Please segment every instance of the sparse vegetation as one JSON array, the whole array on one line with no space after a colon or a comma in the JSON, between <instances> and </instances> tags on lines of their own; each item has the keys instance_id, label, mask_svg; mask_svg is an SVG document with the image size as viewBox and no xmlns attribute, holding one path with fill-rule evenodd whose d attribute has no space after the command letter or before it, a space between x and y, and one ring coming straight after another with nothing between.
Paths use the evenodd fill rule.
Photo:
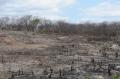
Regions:
<instances>
[{"instance_id":1,"label":"sparse vegetation","mask_svg":"<svg viewBox=\"0 0 120 79\"><path fill-rule=\"evenodd\" d=\"M96 40L101 41L99 40L104 41L116 39L113 37L118 37L116 36L120 35L119 31L120 29L120 23L118 22L113 22L109 23L105 22L101 23L84 23L74 24L63 21L54 21L43 19L36 17L30 16L32 15L26 15L28 16L24 16L19 18L11 18L13 19L6 17L0 18L0 29L2 30L6 30L23 31L28 31L40 33L45 33L49 34L49 33L66 34L81 34L94 36L87 39L90 40ZM97 37L98 36L100 37Z\"/></svg>"},{"instance_id":2,"label":"sparse vegetation","mask_svg":"<svg viewBox=\"0 0 120 79\"><path fill-rule=\"evenodd\" d=\"M120 26L119 22L107 23L85 23L75 24L69 23L62 21L53 21L37 18L39 17L27 16L23 16L25 17L15 18L11 19L6 17L0 19L0 73L4 74L5 75L0 75L0 79L33 79L98 79L112 79L119 79L119 76L115 74L120 74L120 57L119 55L120 49L118 41L120 40L119 35L120 37L119 29L120 31ZM88 75L90 76L85 76Z\"/></svg>"}]
</instances>

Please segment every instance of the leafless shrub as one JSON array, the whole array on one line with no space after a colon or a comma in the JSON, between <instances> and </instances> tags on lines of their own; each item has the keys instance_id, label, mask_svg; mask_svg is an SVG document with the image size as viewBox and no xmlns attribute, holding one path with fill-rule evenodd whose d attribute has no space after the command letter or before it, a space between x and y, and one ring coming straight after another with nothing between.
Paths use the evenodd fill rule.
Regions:
<instances>
[{"instance_id":1,"label":"leafless shrub","mask_svg":"<svg viewBox=\"0 0 120 79\"><path fill-rule=\"evenodd\" d=\"M30 31L38 33L45 33L49 34L49 33L66 34L78 34L89 35L94 36L94 38L90 38L87 40L98 40L96 41L104 40L102 41L107 40L115 39L112 37L118 37L116 36L120 35L120 31L119 33L120 27L120 23L118 22L113 22L109 23L105 22L101 23L86 23L74 24L63 21L53 21L40 18L31 16L32 15L26 15L28 16L24 16L19 18L11 18L13 19L6 17L0 18L0 29L3 30L8 30L25 31ZM95 36L100 36L100 38L99 38Z\"/></svg>"}]
</instances>

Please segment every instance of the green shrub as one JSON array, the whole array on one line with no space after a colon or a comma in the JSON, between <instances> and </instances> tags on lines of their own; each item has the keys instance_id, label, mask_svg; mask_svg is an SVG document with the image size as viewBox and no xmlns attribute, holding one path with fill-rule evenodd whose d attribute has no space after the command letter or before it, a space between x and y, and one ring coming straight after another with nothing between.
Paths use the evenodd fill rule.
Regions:
<instances>
[{"instance_id":1,"label":"green shrub","mask_svg":"<svg viewBox=\"0 0 120 79\"><path fill-rule=\"evenodd\" d=\"M91 79L90 76L86 76L85 79Z\"/></svg>"},{"instance_id":2,"label":"green shrub","mask_svg":"<svg viewBox=\"0 0 120 79\"><path fill-rule=\"evenodd\" d=\"M113 74L112 79L120 79L120 76L118 75L114 75Z\"/></svg>"}]
</instances>

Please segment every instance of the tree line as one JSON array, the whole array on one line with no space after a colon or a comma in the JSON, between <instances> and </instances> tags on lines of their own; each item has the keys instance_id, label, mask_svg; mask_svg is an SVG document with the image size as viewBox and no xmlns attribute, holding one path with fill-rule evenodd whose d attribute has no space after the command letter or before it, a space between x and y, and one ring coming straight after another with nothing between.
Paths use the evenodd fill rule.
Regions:
<instances>
[{"instance_id":1,"label":"tree line","mask_svg":"<svg viewBox=\"0 0 120 79\"><path fill-rule=\"evenodd\" d=\"M46 19L36 17L29 15L24 16L15 18L3 17L0 18L0 30L4 30L21 31L27 31L39 33L44 33L51 34L49 33L64 34L82 34L86 35L101 36L114 36L112 37L119 35L120 35L120 22L107 22L95 23L91 23L89 22L76 24L63 21L53 21Z\"/></svg>"}]
</instances>

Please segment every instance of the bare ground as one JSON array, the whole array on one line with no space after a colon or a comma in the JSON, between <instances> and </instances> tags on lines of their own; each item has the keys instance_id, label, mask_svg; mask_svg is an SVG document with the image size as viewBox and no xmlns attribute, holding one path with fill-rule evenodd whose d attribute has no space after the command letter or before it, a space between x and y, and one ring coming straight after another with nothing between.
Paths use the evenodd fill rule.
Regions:
<instances>
[{"instance_id":1,"label":"bare ground","mask_svg":"<svg viewBox=\"0 0 120 79\"><path fill-rule=\"evenodd\" d=\"M46 34L39 34L39 35L32 33L28 33L12 31L3 31L5 32L0 32L0 72L3 74L0 74L0 79L6 79L11 76L9 75L12 74L7 72L9 71L18 73L16 72L19 70L21 70L25 72L29 72L33 71L37 76L37 74L42 75L44 70L45 69L53 68L54 72L59 72L60 69L63 70L69 71L72 65L76 71L75 70L75 75L74 75L71 76L81 79L84 79L85 76L88 75L92 76L92 78L97 76L104 77L101 79L109 79L109 77L106 70L105 70L108 64L112 63L113 64L117 64L117 67L120 66L120 57L119 57L116 59L114 55L116 53L114 52L119 52L120 47L115 44L111 41L105 42L95 42L97 41L88 42L86 37L84 36L76 35L72 35L64 36L66 35ZM101 74L99 70L98 71L98 72L93 70L93 65L91 65L91 58L94 58L96 62L102 61L105 62L103 66L104 69ZM99 50L106 46L107 48L107 52L109 56L109 58L106 58L101 56L101 52ZM117 72L119 73L120 71L118 70ZM79 73L81 75L76 75ZM97 70L97 65L96 68ZM72 78L70 75L69 76Z\"/></svg>"}]
</instances>

